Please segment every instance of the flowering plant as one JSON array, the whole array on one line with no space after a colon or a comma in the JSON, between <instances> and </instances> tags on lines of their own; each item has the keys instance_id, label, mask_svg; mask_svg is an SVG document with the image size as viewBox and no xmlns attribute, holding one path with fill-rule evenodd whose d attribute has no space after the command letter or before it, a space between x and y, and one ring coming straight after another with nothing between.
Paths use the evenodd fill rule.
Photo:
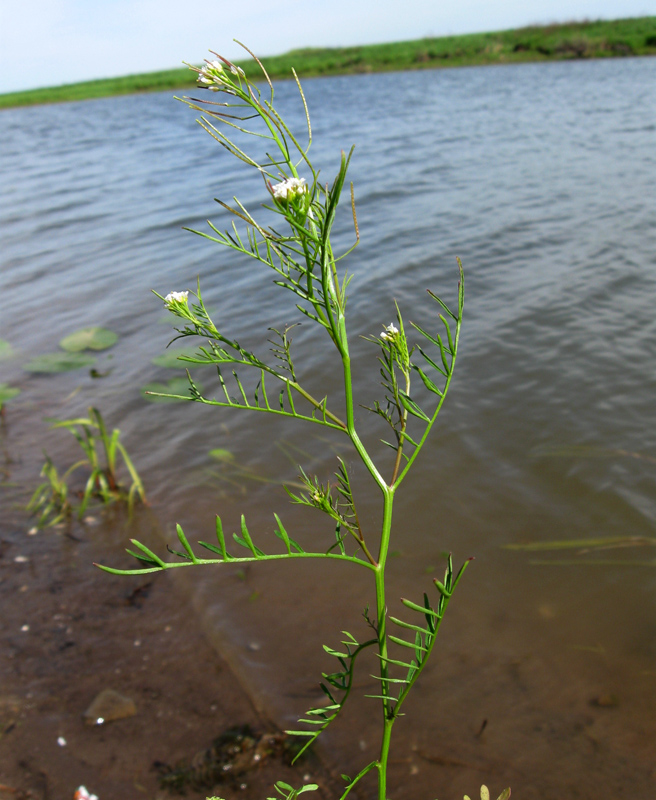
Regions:
<instances>
[{"instance_id":1,"label":"flowering plant","mask_svg":"<svg viewBox=\"0 0 656 800\"><path fill-rule=\"evenodd\" d=\"M166 561L136 540L132 552L143 565L130 571L102 567L110 573L146 573L188 566L235 564L283 559L328 559L357 565L371 574L375 592L375 617L365 615L372 632L367 639L345 632L340 648L324 647L337 663L335 671L323 676L324 703L309 709L300 720L300 729L287 732L305 739L297 759L341 713L352 690L357 657L371 647L378 657L378 691L370 697L381 706L381 742L378 757L345 782L341 800L370 772L376 774L379 800L387 800L387 774L392 730L407 697L421 675L432 652L444 613L469 561L456 570L449 555L443 579L435 578L423 596L400 601L410 621L390 613L386 596L385 574L391 538L394 498L413 465L436 420L450 386L457 354L464 299L464 283L461 263L457 303L453 309L429 290L438 308L438 332L432 333L411 322L420 343L410 346L400 309L396 306L396 320L370 340L378 345L384 396L369 409L391 429L393 464L387 477L372 458L357 431L346 315L347 291L351 278L338 262L359 243L353 186L350 199L355 235L354 245L337 257L331 243L331 231L345 185L351 154L343 154L333 185L322 185L308 154L312 136L305 96L294 72L307 120L308 140L303 146L275 108L273 87L264 68L255 56L270 90L269 98L233 63L220 56L197 70L199 85L223 96L219 103L183 98L191 108L202 113L200 125L234 156L260 173L272 203L264 206L286 225L286 233L261 225L237 198L234 207L218 201L235 218L230 229L222 232L210 222L211 233L195 232L273 269L276 284L295 295L297 310L323 329L341 361L345 416L338 415L326 396L317 399L303 384L292 357L289 327L276 332L272 363L218 330L205 307L200 290L159 295L168 310L181 320L178 336L200 339L196 355L180 357L188 363L213 365L217 368L219 396L206 397L189 377L189 394L180 398L208 405L287 417L333 430L347 438L381 493L382 528L378 533L361 524L346 462L339 457L335 486L321 484L318 478L300 470L302 489L288 493L293 503L309 506L330 518L335 534L323 549L307 551L289 535L279 515L274 515L282 552L265 553L253 539L242 515L240 532L232 535L240 554L229 552L220 517L216 517L216 542L198 542L210 557L199 557L179 525L177 531L182 548L175 561ZM264 159L251 154L224 132L227 128L264 139L270 150ZM252 395L242 384L236 369L255 371L259 379ZM278 791L287 798L317 788L313 783L296 790L281 784ZM229 364L235 382L230 386L221 370ZM412 380L416 375L423 398L421 406ZM279 388L278 403L271 400L271 384ZM246 127L254 118L259 128Z\"/></svg>"}]
</instances>

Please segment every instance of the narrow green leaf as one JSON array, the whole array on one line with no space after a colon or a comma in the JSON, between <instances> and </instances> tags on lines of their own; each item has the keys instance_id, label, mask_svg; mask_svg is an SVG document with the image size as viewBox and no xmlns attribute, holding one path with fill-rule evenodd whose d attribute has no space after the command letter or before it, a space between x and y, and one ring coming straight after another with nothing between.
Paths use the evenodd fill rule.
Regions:
<instances>
[{"instance_id":1,"label":"narrow green leaf","mask_svg":"<svg viewBox=\"0 0 656 800\"><path fill-rule=\"evenodd\" d=\"M220 551L224 561L228 561L230 557L227 552L226 547L224 532L223 531L221 518L216 514L216 534L219 545Z\"/></svg>"},{"instance_id":2,"label":"narrow green leaf","mask_svg":"<svg viewBox=\"0 0 656 800\"><path fill-rule=\"evenodd\" d=\"M389 695L381 695L369 694L365 694L364 697L372 699L378 699L387 700L391 702L397 702L397 698Z\"/></svg>"},{"instance_id":3,"label":"narrow green leaf","mask_svg":"<svg viewBox=\"0 0 656 800\"><path fill-rule=\"evenodd\" d=\"M402 597L401 599L402 604L408 608L419 612L423 614L430 614L436 618L440 618L439 614L433 610L417 604Z\"/></svg>"},{"instance_id":4,"label":"narrow green leaf","mask_svg":"<svg viewBox=\"0 0 656 800\"><path fill-rule=\"evenodd\" d=\"M323 648L328 654L337 658L348 658L350 654L346 653L342 653L335 650L326 645L323 645Z\"/></svg>"},{"instance_id":5,"label":"narrow green leaf","mask_svg":"<svg viewBox=\"0 0 656 800\"><path fill-rule=\"evenodd\" d=\"M419 649L425 652L428 652L427 649L422 646L421 645L418 649L416 643L411 643L397 637L390 635L390 640L399 645L414 650Z\"/></svg>"},{"instance_id":6,"label":"narrow green leaf","mask_svg":"<svg viewBox=\"0 0 656 800\"><path fill-rule=\"evenodd\" d=\"M448 375L452 374L451 373L451 367L448 362L447 355L446 357L446 352L441 336L438 335L437 338L441 357L444 368Z\"/></svg>"},{"instance_id":7,"label":"narrow green leaf","mask_svg":"<svg viewBox=\"0 0 656 800\"><path fill-rule=\"evenodd\" d=\"M379 654L375 654L386 663L410 669L416 668L417 664L413 661L409 663L385 657Z\"/></svg>"},{"instance_id":8,"label":"narrow green leaf","mask_svg":"<svg viewBox=\"0 0 656 800\"><path fill-rule=\"evenodd\" d=\"M434 360L430 358L427 354L421 347L422 346L417 345L417 349L426 361L440 374L444 377L448 377L447 373L439 366L437 364Z\"/></svg>"},{"instance_id":9,"label":"narrow green leaf","mask_svg":"<svg viewBox=\"0 0 656 800\"><path fill-rule=\"evenodd\" d=\"M284 542L289 554L291 554L292 550L299 553L305 553L304 549L293 539L288 535L278 515L274 513L274 516L278 525L278 529L274 530L274 534Z\"/></svg>"},{"instance_id":10,"label":"narrow green leaf","mask_svg":"<svg viewBox=\"0 0 656 800\"><path fill-rule=\"evenodd\" d=\"M203 541L198 541L198 545L205 548L212 552L222 556L223 554L219 547L207 542Z\"/></svg>"},{"instance_id":11,"label":"narrow green leaf","mask_svg":"<svg viewBox=\"0 0 656 800\"><path fill-rule=\"evenodd\" d=\"M149 560L151 560L155 563L162 567L166 567L165 562L160 558L151 550L136 539L130 539L130 542L136 547L148 556Z\"/></svg>"},{"instance_id":12,"label":"narrow green leaf","mask_svg":"<svg viewBox=\"0 0 656 800\"><path fill-rule=\"evenodd\" d=\"M406 410L410 413L426 422L430 422L430 418L423 411L406 393L399 389L399 396L402 404Z\"/></svg>"},{"instance_id":13,"label":"narrow green leaf","mask_svg":"<svg viewBox=\"0 0 656 800\"><path fill-rule=\"evenodd\" d=\"M422 627L409 623L403 621L394 617L389 616L390 621L402 628L415 631L424 634L430 633L431 632Z\"/></svg>"},{"instance_id":14,"label":"narrow green leaf","mask_svg":"<svg viewBox=\"0 0 656 800\"><path fill-rule=\"evenodd\" d=\"M430 290L427 290L428 294L457 322L459 318L458 318L442 300Z\"/></svg>"},{"instance_id":15,"label":"narrow green leaf","mask_svg":"<svg viewBox=\"0 0 656 800\"><path fill-rule=\"evenodd\" d=\"M177 524L176 528L178 537L180 541L188 555L190 559L194 564L198 564L198 559L195 555L186 537L180 524Z\"/></svg>"},{"instance_id":16,"label":"narrow green leaf","mask_svg":"<svg viewBox=\"0 0 656 800\"><path fill-rule=\"evenodd\" d=\"M455 348L454 343L449 324L448 323L444 316L440 314L439 316L445 327L448 340L450 353L453 355L455 354Z\"/></svg>"},{"instance_id":17,"label":"narrow green leaf","mask_svg":"<svg viewBox=\"0 0 656 800\"><path fill-rule=\"evenodd\" d=\"M428 340L435 345L439 347L437 339L430 334L420 326L412 321L411 325Z\"/></svg>"},{"instance_id":18,"label":"narrow green leaf","mask_svg":"<svg viewBox=\"0 0 656 800\"><path fill-rule=\"evenodd\" d=\"M258 558L265 555L264 552L255 546L251 538L246 525L244 515L241 515L241 535L234 533L233 537L236 542L242 546L250 549L254 557Z\"/></svg>"},{"instance_id":19,"label":"narrow green leaf","mask_svg":"<svg viewBox=\"0 0 656 800\"><path fill-rule=\"evenodd\" d=\"M442 397L443 393L428 377L418 365L413 365L414 369L418 372L424 384L428 390L436 394L440 397Z\"/></svg>"}]
</instances>

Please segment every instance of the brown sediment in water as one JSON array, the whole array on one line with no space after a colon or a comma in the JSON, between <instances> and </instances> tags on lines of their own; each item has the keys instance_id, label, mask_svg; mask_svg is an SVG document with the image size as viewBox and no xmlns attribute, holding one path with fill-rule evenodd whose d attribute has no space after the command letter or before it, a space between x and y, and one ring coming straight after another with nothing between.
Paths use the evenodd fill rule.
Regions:
<instances>
[{"instance_id":1,"label":"brown sediment in water","mask_svg":"<svg viewBox=\"0 0 656 800\"><path fill-rule=\"evenodd\" d=\"M28 537L27 527L17 523L0 529L0 800L71 800L80 784L103 800L168 797L159 782L168 769L191 763L229 728L246 726L258 735L278 733L274 725L257 710L237 677L206 640L174 583L162 575L118 578L101 574L91 564L105 555L100 531L105 525L73 527L70 532L47 530ZM255 766L216 787L222 798L257 798L270 796L276 779L298 786L310 779L327 788L332 779L313 757L293 769L283 752L264 757L260 746ZM97 695L109 688L133 700L137 715L90 726L82 716ZM187 785L186 796L192 800L208 797L209 789Z\"/></svg>"}]
</instances>

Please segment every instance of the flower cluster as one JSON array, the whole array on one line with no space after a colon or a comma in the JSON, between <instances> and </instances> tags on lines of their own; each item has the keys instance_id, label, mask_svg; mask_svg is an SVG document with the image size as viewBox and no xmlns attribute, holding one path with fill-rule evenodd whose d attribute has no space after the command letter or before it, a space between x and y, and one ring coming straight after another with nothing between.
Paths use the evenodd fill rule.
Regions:
<instances>
[{"instance_id":1,"label":"flower cluster","mask_svg":"<svg viewBox=\"0 0 656 800\"><path fill-rule=\"evenodd\" d=\"M271 187L274 199L279 201L290 202L308 193L308 188L304 178L297 178L291 177Z\"/></svg>"},{"instance_id":2,"label":"flower cluster","mask_svg":"<svg viewBox=\"0 0 656 800\"><path fill-rule=\"evenodd\" d=\"M224 88L226 83L230 85L231 81L223 64L217 60L212 61L207 61L205 66L200 69L197 80L201 84L205 87L213 91L219 91ZM229 69L232 74L237 76L244 77L244 71L239 67L233 64L228 64Z\"/></svg>"},{"instance_id":3,"label":"flower cluster","mask_svg":"<svg viewBox=\"0 0 656 800\"><path fill-rule=\"evenodd\" d=\"M171 307L175 303L182 303L187 304L189 291L175 292L176 291L168 293L164 300L166 307Z\"/></svg>"},{"instance_id":4,"label":"flower cluster","mask_svg":"<svg viewBox=\"0 0 656 800\"><path fill-rule=\"evenodd\" d=\"M186 291L179 292L173 291L162 298L166 309L175 315L184 319L188 320L196 325L200 324L193 311L189 306L188 296L190 292Z\"/></svg>"},{"instance_id":5,"label":"flower cluster","mask_svg":"<svg viewBox=\"0 0 656 800\"><path fill-rule=\"evenodd\" d=\"M384 330L380 334L380 338L387 342L391 343L395 342L399 334L399 329L392 323L388 326L384 326Z\"/></svg>"}]
</instances>

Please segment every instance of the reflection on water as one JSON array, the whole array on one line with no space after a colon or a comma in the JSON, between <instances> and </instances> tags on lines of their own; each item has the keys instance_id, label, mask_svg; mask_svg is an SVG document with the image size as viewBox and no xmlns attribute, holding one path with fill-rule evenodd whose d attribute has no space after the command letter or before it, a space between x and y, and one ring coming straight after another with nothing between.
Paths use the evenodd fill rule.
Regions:
<instances>
[{"instance_id":1,"label":"reflection on water","mask_svg":"<svg viewBox=\"0 0 656 800\"><path fill-rule=\"evenodd\" d=\"M399 728L391 791L399 797L411 772L417 796L458 797L486 780L529 798L652 796L655 689L654 548L617 545L654 538L656 215L653 204L656 60L605 61L330 78L305 82L314 128L313 157L327 180L336 171L340 149L358 144L352 166L362 243L350 259L353 280L350 313L358 401L370 405L377 371L372 346L359 338L390 322L395 297L406 317L434 328L425 287L454 298L457 254L466 266L467 295L459 364L441 424L397 500L389 597L422 592L451 549L457 561L476 555L444 625L441 644ZM0 332L20 353L2 364L2 380L24 389L10 411L11 446L22 453L21 476L36 475L42 447L69 460L70 450L39 421L45 416L75 416L93 402L122 433L162 520L182 523L190 539L208 538L217 511L233 531L243 511L264 544L273 539L273 510L302 542L329 541L322 521L287 503L279 482L295 480L298 461L325 481L336 468L336 455L354 458L341 439L289 424L193 405L147 404L139 388L175 377L170 367L152 364L171 336L159 301L148 293L193 288L198 275L219 327L265 353L267 328L295 321L293 304L260 269L179 228L226 222L211 198L238 196L253 209L265 200L262 185L198 130L188 110L165 93L2 112L2 302ZM285 726L313 701L324 660L321 643L337 644L340 629L362 633L361 611L372 591L352 569L296 564L234 572L209 570L182 575L213 636ZM82 371L52 376L26 375L20 362L55 349L62 336L87 325L104 325L121 335L115 347L98 356L96 380ZM374 758L374 723L366 700L326 737L349 771ZM296 362L307 385L321 396L340 380L319 332L306 324L295 332ZM505 545L590 539L616 542L601 553L507 550ZM353 463L365 525L377 523L377 494ZM304 118L290 82L278 89L281 108L301 127ZM361 410L359 421L365 440L385 459L374 420ZM353 236L345 214L338 238L345 243ZM216 378L200 369L194 375L208 388ZM222 460L209 456L211 449L229 452Z\"/></svg>"}]
</instances>

